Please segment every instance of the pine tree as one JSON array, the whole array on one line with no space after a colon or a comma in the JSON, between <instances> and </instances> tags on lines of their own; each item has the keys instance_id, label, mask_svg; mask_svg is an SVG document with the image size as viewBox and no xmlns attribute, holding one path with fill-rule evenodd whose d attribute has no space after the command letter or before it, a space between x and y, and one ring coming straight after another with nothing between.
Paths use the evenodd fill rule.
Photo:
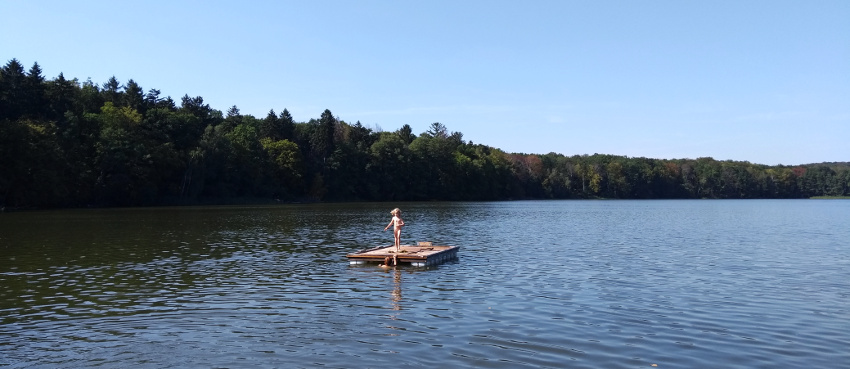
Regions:
<instances>
[{"instance_id":1,"label":"pine tree","mask_svg":"<svg viewBox=\"0 0 850 369\"><path fill-rule=\"evenodd\" d=\"M116 106L121 106L122 102L121 95L121 86L115 76L113 76L103 84L101 92L106 103L107 102L112 102Z\"/></svg>"},{"instance_id":2,"label":"pine tree","mask_svg":"<svg viewBox=\"0 0 850 369\"><path fill-rule=\"evenodd\" d=\"M335 148L334 144L334 140L336 121L330 110L326 109L322 114L311 139L314 153L321 162L324 162L333 152Z\"/></svg>"},{"instance_id":3,"label":"pine tree","mask_svg":"<svg viewBox=\"0 0 850 369\"><path fill-rule=\"evenodd\" d=\"M8 119L13 120L17 119L23 114L25 107L25 80L26 76L22 65L17 59L11 59L0 71L0 119Z\"/></svg>"},{"instance_id":4,"label":"pine tree","mask_svg":"<svg viewBox=\"0 0 850 369\"><path fill-rule=\"evenodd\" d=\"M281 139L285 139L287 140L294 141L295 135L295 123L290 113L287 109L284 109L280 116L279 120Z\"/></svg>"},{"instance_id":5,"label":"pine tree","mask_svg":"<svg viewBox=\"0 0 850 369\"><path fill-rule=\"evenodd\" d=\"M35 118L43 118L44 113L42 109L45 103L45 87L44 78L42 75L42 70L36 61L30 69L24 81L25 92L24 90L25 105L23 114Z\"/></svg>"},{"instance_id":6,"label":"pine tree","mask_svg":"<svg viewBox=\"0 0 850 369\"><path fill-rule=\"evenodd\" d=\"M282 140L279 130L280 123L276 114L273 109L268 113L266 118L261 122L260 131L260 138L270 138L274 141Z\"/></svg>"},{"instance_id":7,"label":"pine tree","mask_svg":"<svg viewBox=\"0 0 850 369\"><path fill-rule=\"evenodd\" d=\"M144 114L145 110L144 103L145 103L145 99L142 87L138 84L131 78L127 83L124 88L123 99L123 106L127 106L140 112Z\"/></svg>"}]
</instances>

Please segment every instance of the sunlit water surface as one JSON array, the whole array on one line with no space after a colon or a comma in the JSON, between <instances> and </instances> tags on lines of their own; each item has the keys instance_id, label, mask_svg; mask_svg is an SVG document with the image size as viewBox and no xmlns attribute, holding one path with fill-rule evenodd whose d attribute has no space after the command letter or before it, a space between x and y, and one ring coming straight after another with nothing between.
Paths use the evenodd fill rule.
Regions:
<instances>
[{"instance_id":1,"label":"sunlit water surface","mask_svg":"<svg viewBox=\"0 0 850 369\"><path fill-rule=\"evenodd\" d=\"M96 367L184 368L259 367L378 367L382 366L632 368L835 368L850 368L850 200L682 201L564 201L449 203L344 204L49 211L0 214L0 365L13 368ZM457 260L434 267L385 269L375 265L349 266L345 254L392 241L392 233L382 231L394 206L401 207L406 221L402 242L430 241L462 247Z\"/></svg>"}]
</instances>

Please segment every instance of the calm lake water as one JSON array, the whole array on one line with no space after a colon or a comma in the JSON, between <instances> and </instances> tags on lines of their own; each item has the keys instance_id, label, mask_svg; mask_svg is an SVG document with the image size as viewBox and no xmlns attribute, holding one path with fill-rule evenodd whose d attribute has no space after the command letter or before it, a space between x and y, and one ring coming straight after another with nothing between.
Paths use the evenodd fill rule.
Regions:
<instances>
[{"instance_id":1,"label":"calm lake water","mask_svg":"<svg viewBox=\"0 0 850 369\"><path fill-rule=\"evenodd\" d=\"M571 368L752 368L850 368L850 200L673 200L669 201L530 201L526 202L347 204L41 211L0 214L0 367L23 368L125 367L172 368L381 367L386 365L500 368L536 367ZM350 266L345 254L392 241L392 232L382 232L395 206L401 207L406 223L402 243L425 241L460 246L459 259L438 266L383 269L374 264Z\"/></svg>"}]
</instances>

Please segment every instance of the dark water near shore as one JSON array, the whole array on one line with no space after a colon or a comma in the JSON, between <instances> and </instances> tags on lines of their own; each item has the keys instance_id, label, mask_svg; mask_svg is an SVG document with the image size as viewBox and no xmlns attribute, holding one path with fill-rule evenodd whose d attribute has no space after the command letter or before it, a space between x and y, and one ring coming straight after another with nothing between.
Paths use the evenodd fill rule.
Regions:
<instances>
[{"instance_id":1,"label":"dark water near shore","mask_svg":"<svg viewBox=\"0 0 850 369\"><path fill-rule=\"evenodd\" d=\"M128 367L170 368L447 366L480 367L658 368L850 368L850 200L558 201L470 203L346 204L49 211L0 214L0 367ZM349 266L344 254L366 247L392 243L392 233L382 231L394 206L401 206L406 223L402 242L428 241L461 246L458 260L434 267L385 269L374 266Z\"/></svg>"}]
</instances>

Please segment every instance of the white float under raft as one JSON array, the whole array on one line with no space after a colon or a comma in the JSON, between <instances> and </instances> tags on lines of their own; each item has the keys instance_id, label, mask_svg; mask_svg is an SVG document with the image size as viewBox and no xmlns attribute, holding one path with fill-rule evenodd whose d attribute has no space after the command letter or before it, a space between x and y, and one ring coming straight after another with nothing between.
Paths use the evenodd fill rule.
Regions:
<instances>
[{"instance_id":1,"label":"white float under raft","mask_svg":"<svg viewBox=\"0 0 850 369\"><path fill-rule=\"evenodd\" d=\"M428 266L440 264L446 261L456 259L459 247L455 246L442 246L434 245L430 242L418 242L417 245L402 245L397 253L395 246L381 246L352 253L347 255L351 265L360 264L364 264L370 262L379 262L383 263L388 257L397 259L399 264L404 263L409 263L413 266Z\"/></svg>"}]
</instances>

